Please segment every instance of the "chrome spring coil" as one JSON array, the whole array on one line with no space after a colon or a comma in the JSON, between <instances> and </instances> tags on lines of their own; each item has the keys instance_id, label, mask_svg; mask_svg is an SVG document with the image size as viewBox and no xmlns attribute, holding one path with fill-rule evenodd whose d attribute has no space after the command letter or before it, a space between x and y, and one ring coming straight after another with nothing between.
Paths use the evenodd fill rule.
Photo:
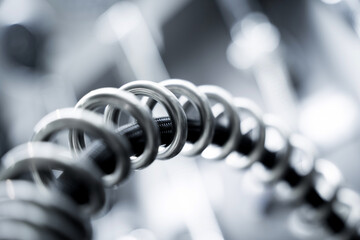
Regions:
<instances>
[{"instance_id":1,"label":"chrome spring coil","mask_svg":"<svg viewBox=\"0 0 360 240\"><path fill-rule=\"evenodd\" d=\"M268 116L264 116L255 104L246 99L234 98L224 89L214 86L196 86L185 80L167 80L159 83L147 81L136 81L123 85L120 89L110 88L103 88L92 91L79 100L74 109L60 109L47 115L36 125L30 142L10 150L1 160L0 180L3 180L0 189L0 239L32 239L91 239L91 230L89 226L89 217L97 213L103 208L105 201L105 187L111 187L119 184L129 177L132 170L139 170L148 166L156 159L169 159L181 153L190 156L201 155L205 158L215 160L225 159L226 163L236 169L249 169L263 182L274 186L283 200L301 205L295 212L293 220L300 220L303 225L317 227L313 234L321 234L328 233L333 239L359 239L360 207L360 196L344 186L339 170L328 161L316 158L315 152L310 144L300 136L290 135L278 121ZM70 150L51 141L53 136L60 131L69 129L69 140ZM154 119L151 112L157 103L162 104L170 117ZM124 112L133 117L137 122L123 125L119 120ZM190 119L189 115L191 105L196 111L200 119ZM35 213L33 218L25 211L12 211L16 205ZM85 137L85 133L101 140L90 141ZM52 170L60 170L61 174L56 177ZM31 184L18 179L32 180ZM147 97L140 101L137 95ZM102 115L98 113L99 109L104 110ZM23 235L19 232L31 233Z\"/></svg>"}]
</instances>

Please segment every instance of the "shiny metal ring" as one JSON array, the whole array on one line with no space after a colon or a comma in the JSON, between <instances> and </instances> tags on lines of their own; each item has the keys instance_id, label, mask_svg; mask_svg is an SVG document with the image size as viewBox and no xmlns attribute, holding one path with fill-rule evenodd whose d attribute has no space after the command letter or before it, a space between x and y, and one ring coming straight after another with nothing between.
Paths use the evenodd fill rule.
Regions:
<instances>
[{"instance_id":1,"label":"shiny metal ring","mask_svg":"<svg viewBox=\"0 0 360 240\"><path fill-rule=\"evenodd\" d=\"M89 187L90 199L90 203L82 207L84 212L91 214L97 212L103 207L105 200L105 193L101 183L101 175L92 165L77 163L66 148L51 143L41 142L30 142L18 146L10 151L2 158L2 162L0 174L0 180L11 179L25 173L31 172L34 180L37 185L45 187L46 184L42 182L41 178L39 176L39 171L45 170L45 171L54 169L58 170L62 170L73 174Z\"/></svg>"},{"instance_id":2,"label":"shiny metal ring","mask_svg":"<svg viewBox=\"0 0 360 240\"><path fill-rule=\"evenodd\" d=\"M346 227L345 231L341 233L336 235L334 239L348 239L355 234L358 229L360 221L360 198L359 194L352 190L348 188L343 187L338 190L335 201L333 203L333 209L338 212L339 215L345 217L344 222L345 220ZM344 207L348 214L344 214Z\"/></svg>"},{"instance_id":3,"label":"shiny metal ring","mask_svg":"<svg viewBox=\"0 0 360 240\"><path fill-rule=\"evenodd\" d=\"M302 178L302 180L297 186L293 187L287 184L288 188L286 195L281 193L281 189L279 189L278 193L282 200L289 202L296 202L301 201L308 190L312 184L312 180L314 176L315 168L316 152L314 148L310 142L302 136L296 134L292 134L289 139L291 146L291 152L289 158L288 165L296 170L297 174L299 174ZM295 162L294 158L297 153L303 154L303 158L301 159L301 163ZM277 184L280 186L286 182L281 181ZM305 163L303 160L305 157Z\"/></svg>"},{"instance_id":4,"label":"shiny metal ring","mask_svg":"<svg viewBox=\"0 0 360 240\"><path fill-rule=\"evenodd\" d=\"M234 102L236 107L241 117L241 112L246 112L250 114L256 121L258 125L259 131L259 135L254 148L249 154L248 156L243 156L239 157L239 154L236 152L231 153L226 159L226 163L233 167L238 169L242 169L250 167L253 163L259 160L264 151L265 138L266 132L266 127L262 119L262 115L261 111L254 102L244 98L235 98Z\"/></svg>"},{"instance_id":5,"label":"shiny metal ring","mask_svg":"<svg viewBox=\"0 0 360 240\"><path fill-rule=\"evenodd\" d=\"M187 119L184 111L181 105L174 94L169 90L160 84L149 81L137 81L133 82L130 82L124 85L119 89L123 90L128 91L136 95L141 95L146 96L160 103L164 106L170 117L172 121L175 128L175 132L174 137L172 141L163 151L159 151L157 157L159 159L168 159L173 157L177 155L182 149L185 144L187 137ZM149 102L150 108L151 109L155 106Z\"/></svg>"},{"instance_id":6,"label":"shiny metal ring","mask_svg":"<svg viewBox=\"0 0 360 240\"><path fill-rule=\"evenodd\" d=\"M199 90L206 94L209 100L213 100L219 103L224 107L223 111L227 116L229 121L228 126L230 129L230 136L226 142L221 148L220 152L211 156L209 156L202 154L203 157L207 159L214 160L224 159L226 157L233 151L237 148L238 144L241 139L242 135L240 131L240 120L235 106L233 103L234 100L230 94L230 93L219 87L210 85L203 85L198 87ZM218 117L213 112L214 118Z\"/></svg>"},{"instance_id":7,"label":"shiny metal ring","mask_svg":"<svg viewBox=\"0 0 360 240\"><path fill-rule=\"evenodd\" d=\"M303 181L297 187L293 188L292 194L291 194L293 199L301 199L305 194L311 185L314 172L315 172L315 168L316 152L314 148L304 137L297 135L294 134L289 137L292 151L298 150L304 153L309 164L308 168L306 172L302 174L303 178ZM288 164L292 164L291 162Z\"/></svg>"},{"instance_id":8,"label":"shiny metal ring","mask_svg":"<svg viewBox=\"0 0 360 240\"><path fill-rule=\"evenodd\" d=\"M202 152L211 142L214 134L215 124L215 120L213 115L211 109L209 102L206 96L203 92L199 91L195 85L188 81L176 79L161 81L160 84L164 86L168 89L175 94L180 94L184 96L191 102L194 104L200 116L200 120L203 128L200 136L198 140L188 149L183 149L181 153L188 156L194 156Z\"/></svg>"},{"instance_id":9,"label":"shiny metal ring","mask_svg":"<svg viewBox=\"0 0 360 240\"><path fill-rule=\"evenodd\" d=\"M104 117L107 122L117 123L119 115L119 110L124 110L131 114L135 118L139 125L143 129L146 140L145 143L145 148L142 154L134 159L131 160L131 164L134 169L139 169L144 168L149 165L155 160L160 142L160 137L158 127L153 120L149 109L145 106L131 93L115 88L101 88L90 92L80 99L74 108L79 108L89 110L94 110L99 107L108 105L104 113ZM76 145L84 142L84 134L79 134L79 131L71 131L72 137L76 141Z\"/></svg>"},{"instance_id":10,"label":"shiny metal ring","mask_svg":"<svg viewBox=\"0 0 360 240\"><path fill-rule=\"evenodd\" d=\"M339 169L333 163L328 160L322 159L318 159L315 164L315 168L316 174L315 178L323 178L324 181L320 182L319 180L319 184L316 183L318 179L315 179L315 188L318 188L319 194L325 199L331 203L336 196L337 192L340 188L342 185L344 181L343 177ZM323 185L322 185L325 181L328 185L325 190L321 189L324 188L325 189Z\"/></svg>"},{"instance_id":11,"label":"shiny metal ring","mask_svg":"<svg viewBox=\"0 0 360 240\"><path fill-rule=\"evenodd\" d=\"M104 185L108 187L115 185L124 180L129 175L130 167L129 149L130 145L125 137L115 134L115 126L110 124L104 124L103 119L100 115L87 110L68 108L57 110L47 115L39 121L37 125L35 126L32 141L46 141L55 133L64 129L75 129L81 131L87 132L103 140L115 154L116 158L116 168L113 173L105 175L102 177ZM70 134L69 138L70 146L74 151L76 155L79 155L82 147Z\"/></svg>"},{"instance_id":12,"label":"shiny metal ring","mask_svg":"<svg viewBox=\"0 0 360 240\"><path fill-rule=\"evenodd\" d=\"M342 175L338 168L334 164L328 160L322 159L318 159L315 164L315 173L313 180L314 187L318 193L323 199L329 203L329 204L320 208L314 209L314 217L319 218L323 217L329 210L331 206L331 204L336 198L338 190L342 187L344 180Z\"/></svg>"},{"instance_id":13,"label":"shiny metal ring","mask_svg":"<svg viewBox=\"0 0 360 240\"><path fill-rule=\"evenodd\" d=\"M265 169L265 167L259 164L254 164L252 169L260 180L265 183L272 183L279 180L287 168L290 155L292 150L292 146L289 139L289 134L282 124L278 119L268 115L265 115L263 118L266 128L271 128L277 131L282 139L284 140L284 147L280 150L282 155L280 160L278 164L272 170Z\"/></svg>"},{"instance_id":14,"label":"shiny metal ring","mask_svg":"<svg viewBox=\"0 0 360 240\"><path fill-rule=\"evenodd\" d=\"M336 199L339 189L341 189L343 182L343 178L338 168L334 164L327 160L323 159L318 159L315 163L315 171L312 177L312 181L313 187L317 193L326 203L322 206L314 208L314 207L308 204L305 204L294 211L294 216L301 221L305 228L311 226L315 223L313 222L319 223L324 220L324 217L328 214L332 207L333 203ZM311 235L319 235L319 231L323 229L319 229Z\"/></svg>"},{"instance_id":15,"label":"shiny metal ring","mask_svg":"<svg viewBox=\"0 0 360 240\"><path fill-rule=\"evenodd\" d=\"M293 216L296 220L298 224L302 226L303 230L307 235L313 239L324 239L327 235L322 223L327 215L333 207L333 204L336 200L338 191L342 188L343 178L338 168L334 164L327 160L323 159L318 159L315 163L315 171L312 177L312 181L313 187L319 196L326 202L324 205L320 206L314 208L311 204L304 204L293 212ZM314 227L315 223L319 226Z\"/></svg>"}]
</instances>

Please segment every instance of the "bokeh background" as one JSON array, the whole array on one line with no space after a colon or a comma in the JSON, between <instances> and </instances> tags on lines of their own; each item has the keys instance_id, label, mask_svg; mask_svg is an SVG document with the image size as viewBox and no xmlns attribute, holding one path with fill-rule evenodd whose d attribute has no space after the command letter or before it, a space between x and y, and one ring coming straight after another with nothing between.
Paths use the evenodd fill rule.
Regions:
<instances>
[{"instance_id":1,"label":"bokeh background","mask_svg":"<svg viewBox=\"0 0 360 240\"><path fill-rule=\"evenodd\" d=\"M136 0L132 1L100 0L0 0L0 156L14 146L29 140L34 125L47 113L59 108L72 106L87 92L100 87L118 87L127 82L142 79L158 81L170 78L186 79L198 85L211 84L221 86L234 95L248 98L260 105L264 112L279 116L290 130L304 135L316 145L320 156L334 162L341 170L348 184L359 193L360 147L359 128L360 88L360 2L356 0L201 0ZM290 224L290 206L279 203L273 189L259 184L244 172L235 171L221 162L209 162L199 158L178 157L170 161L156 162L148 168L134 174L132 178L109 194L109 213L93 220L96 240L153 240L298 239L303 233Z\"/></svg>"}]
</instances>

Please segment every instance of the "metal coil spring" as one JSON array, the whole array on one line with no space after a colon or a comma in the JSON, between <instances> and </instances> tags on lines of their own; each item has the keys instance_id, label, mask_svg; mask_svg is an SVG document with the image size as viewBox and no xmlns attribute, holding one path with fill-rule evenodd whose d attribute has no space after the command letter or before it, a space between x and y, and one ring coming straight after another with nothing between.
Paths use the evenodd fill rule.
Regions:
<instances>
[{"instance_id":1,"label":"metal coil spring","mask_svg":"<svg viewBox=\"0 0 360 240\"><path fill-rule=\"evenodd\" d=\"M83 97L73 109L60 109L45 116L35 127L31 141L11 150L2 158L0 173L1 184L0 189L0 239L91 239L91 229L89 225L89 217L99 212L105 204L105 187L111 187L121 183L130 175L131 171L147 167L156 159L169 159L181 153L190 156L201 154L206 158L217 160L225 159L226 163L237 169L251 169L263 182L274 185L285 201L301 204L295 215L307 226L322 226L315 229L325 230L335 239L359 239L360 207L360 197L354 192L343 186L342 178L338 169L328 161L316 158L315 152L309 143L300 136L290 135L283 126L272 118L263 115L256 105L247 99L234 98L224 89L214 86L196 86L185 80L167 80L160 83L145 81L136 81L123 85L120 89L110 88L103 88L92 91ZM70 150L51 141L54 134L66 129L70 130L69 139ZM153 119L151 112L157 102L166 109L169 117ZM135 123L122 125L118 123L122 112L126 112L135 119ZM190 105L198 112L199 119L188 118ZM100 139L91 141L86 140L85 133ZM220 145L208 155L209 145ZM61 176L55 176L52 170L62 170ZM33 183L25 182L19 179L31 179ZM136 95L148 97L141 101ZM98 113L99 108L104 108L103 115Z\"/></svg>"}]
</instances>

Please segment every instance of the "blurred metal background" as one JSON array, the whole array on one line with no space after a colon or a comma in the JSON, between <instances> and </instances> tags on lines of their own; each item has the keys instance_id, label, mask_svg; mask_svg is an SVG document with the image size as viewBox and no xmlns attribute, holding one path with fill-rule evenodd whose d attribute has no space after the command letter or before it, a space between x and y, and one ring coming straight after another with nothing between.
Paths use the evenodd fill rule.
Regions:
<instances>
[{"instance_id":1,"label":"blurred metal background","mask_svg":"<svg viewBox=\"0 0 360 240\"><path fill-rule=\"evenodd\" d=\"M186 0L169 1L163 0L136 0L132 1L102 0L87 1L83 0L0 0L0 155L19 143L26 142L31 135L33 126L47 113L57 108L72 106L87 92L98 87L117 87L127 82L139 79L159 81L169 78L188 79L197 85L214 84L225 88L234 95L251 99L260 105L264 111L278 115L292 131L305 135L317 145L320 156L328 158L340 168L350 186L360 193L358 173L360 169L359 107L360 91L360 2L356 0ZM126 183L110 194L109 213L93 221L96 239L109 240L126 240L249 239L297 239L301 236L289 226L289 209L275 199L273 190L260 185L246 174L232 170L223 164L181 157L165 162L157 162L145 170L137 173Z\"/></svg>"}]
</instances>

